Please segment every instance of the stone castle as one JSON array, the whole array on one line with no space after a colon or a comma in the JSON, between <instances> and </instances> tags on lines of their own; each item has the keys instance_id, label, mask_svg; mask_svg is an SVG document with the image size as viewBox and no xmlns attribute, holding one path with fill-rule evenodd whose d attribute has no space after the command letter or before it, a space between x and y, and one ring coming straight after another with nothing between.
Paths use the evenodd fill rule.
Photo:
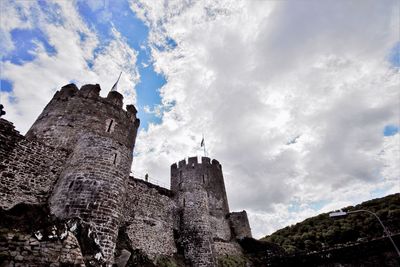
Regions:
<instances>
[{"instance_id":1,"label":"stone castle","mask_svg":"<svg viewBox=\"0 0 400 267\"><path fill-rule=\"evenodd\" d=\"M246 212L230 212L226 194L221 163L203 156L200 163L196 156L171 165L171 186L169 190L130 176L136 137L140 121L136 116L137 111L132 104L123 109L123 95L111 90L106 98L99 97L100 85L84 85L79 89L73 84L68 84L56 93L24 137L18 133L11 122L0 118L0 230L0 266L141 266L132 264L144 258L153 264L159 265L160 259L170 261L180 257L185 266L217 266L218 257L225 255L241 255L243 251L236 240L252 236Z\"/></svg>"}]
</instances>

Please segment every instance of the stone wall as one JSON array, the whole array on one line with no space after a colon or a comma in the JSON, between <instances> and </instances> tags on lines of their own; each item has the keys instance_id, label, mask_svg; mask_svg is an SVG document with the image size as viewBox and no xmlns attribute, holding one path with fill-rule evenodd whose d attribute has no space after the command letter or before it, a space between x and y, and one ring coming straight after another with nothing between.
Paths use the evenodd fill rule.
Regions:
<instances>
[{"instance_id":1,"label":"stone wall","mask_svg":"<svg viewBox=\"0 0 400 267\"><path fill-rule=\"evenodd\" d=\"M204 171L205 189L207 192L209 212L209 218L212 234L214 240L221 240L228 241L232 239L231 232L229 222L225 219L229 212L229 208L221 165L218 161L214 159L210 162L208 158L202 157L202 165L205 169Z\"/></svg>"},{"instance_id":2,"label":"stone wall","mask_svg":"<svg viewBox=\"0 0 400 267\"><path fill-rule=\"evenodd\" d=\"M119 93L115 91L110 92L106 98L99 97L99 93L101 89L98 84L94 85L89 84L82 86L80 90L72 83L61 88L54 96L48 104L27 133L27 138L40 140L50 146L72 149L78 141L81 134L89 131L95 133L100 136L108 136L130 148L134 146L138 127L140 122L136 117L136 108L132 105L128 105L125 112L123 108L123 96Z\"/></svg>"},{"instance_id":3,"label":"stone wall","mask_svg":"<svg viewBox=\"0 0 400 267\"><path fill-rule=\"evenodd\" d=\"M99 245L102 251L102 260L112 263L112 259L121 219L122 213L122 204L125 198L128 177L132 160L132 151L125 146L117 142L113 139L96 135L92 133L87 133L79 139L66 164L65 168L61 174L50 201L51 212L59 218L64 219L80 218L82 222L90 226L92 231L97 235Z\"/></svg>"},{"instance_id":4,"label":"stone wall","mask_svg":"<svg viewBox=\"0 0 400 267\"><path fill-rule=\"evenodd\" d=\"M208 211L207 195L205 191L201 188L195 186L190 191L186 191L181 195L179 200L185 203L181 211L180 230L180 242L184 249L184 254L186 259L189 260L191 266L197 267L198 266L216 266L215 252L209 218L208 214L203 211Z\"/></svg>"},{"instance_id":5,"label":"stone wall","mask_svg":"<svg viewBox=\"0 0 400 267\"><path fill-rule=\"evenodd\" d=\"M229 223L226 217L229 213L229 209L223 177L221 164L215 159L211 161L209 157L202 157L202 161L199 163L197 157L188 158L188 163L184 161L179 162L179 165L171 169L171 189L178 195L183 194L185 190L190 192L192 185L196 185L200 189L206 192L207 210L201 211L208 215L208 218L212 239L219 240L230 241L232 237ZM183 206L182 197L178 197L180 205ZM186 189L182 188L186 185Z\"/></svg>"},{"instance_id":6,"label":"stone wall","mask_svg":"<svg viewBox=\"0 0 400 267\"><path fill-rule=\"evenodd\" d=\"M229 220L235 237L239 239L245 238L246 237L250 238L252 237L251 233L251 229L249 223L246 211L242 210L244 211L238 212L231 212L229 215Z\"/></svg>"},{"instance_id":7,"label":"stone wall","mask_svg":"<svg viewBox=\"0 0 400 267\"><path fill-rule=\"evenodd\" d=\"M251 233L246 213L234 213L233 218L234 221L233 226L228 218L229 214L229 209L222 170L221 164L215 159L211 161L210 158L203 157L199 163L197 157L192 157L171 166L171 189L175 195L175 200L177 204L179 217L180 242L184 249L185 258L191 261L192 265L197 266L215 266L216 263L215 258L220 256L235 255L242 255L242 252L236 241L236 233L231 231L236 227L239 238L243 236L251 236ZM241 222L248 223L243 226L240 224Z\"/></svg>"},{"instance_id":8,"label":"stone wall","mask_svg":"<svg viewBox=\"0 0 400 267\"><path fill-rule=\"evenodd\" d=\"M174 237L174 218L175 204L172 198L172 191L159 187L150 183L130 177L127 192L127 198L125 204L124 213L126 228L126 232L133 248L141 250L146 256L153 260L161 256L171 256L177 252Z\"/></svg>"},{"instance_id":9,"label":"stone wall","mask_svg":"<svg viewBox=\"0 0 400 267\"><path fill-rule=\"evenodd\" d=\"M223 256L242 255L243 255L243 252L239 244L235 242L225 242L217 241L213 243L215 244L214 245L217 257Z\"/></svg>"},{"instance_id":10,"label":"stone wall","mask_svg":"<svg viewBox=\"0 0 400 267\"><path fill-rule=\"evenodd\" d=\"M232 237L231 231L228 220L225 219L225 215L224 217L220 217L209 215L210 228L212 233L212 236L214 240L219 240L230 241Z\"/></svg>"},{"instance_id":11,"label":"stone wall","mask_svg":"<svg viewBox=\"0 0 400 267\"><path fill-rule=\"evenodd\" d=\"M49 195L62 169L67 156L67 151L60 149L55 149L47 146L37 141L30 141L16 131L12 123L0 118L0 207L4 209L8 209L19 203L23 203L38 204L46 202Z\"/></svg>"},{"instance_id":12,"label":"stone wall","mask_svg":"<svg viewBox=\"0 0 400 267\"><path fill-rule=\"evenodd\" d=\"M53 267L62 266L85 266L78 241L72 233L68 232L66 236L63 240L58 239L41 241L37 238L30 234L23 233L16 231L4 231L4 229L0 229L0 265L6 267L36 267L49 266Z\"/></svg>"},{"instance_id":13,"label":"stone wall","mask_svg":"<svg viewBox=\"0 0 400 267\"><path fill-rule=\"evenodd\" d=\"M210 159L206 157L202 157L202 165L204 169L204 186L208 193L209 210L210 214L215 217L224 218L229 212L229 208L225 186L221 164L217 160L213 159L210 164Z\"/></svg>"},{"instance_id":14,"label":"stone wall","mask_svg":"<svg viewBox=\"0 0 400 267\"><path fill-rule=\"evenodd\" d=\"M63 169L55 186L50 201L51 212L61 219L69 219L78 218L81 223L93 232L97 239L95 241L101 248L101 255L90 255L97 260L109 263L113 262L113 256L122 214L122 204L125 198L128 179L132 161L132 157L139 121L136 117L136 108L132 105L128 105L124 111L123 106L123 96L115 91L109 92L106 98L100 97L99 93L101 89L99 85L83 85L80 90L72 83L61 88L54 96L27 133L26 139L41 141L52 147L68 151L70 155L64 164ZM29 169L29 173L34 175L43 170L39 169ZM51 163L45 162L45 167L50 168ZM23 155L30 152L23 150ZM51 154L42 151L43 154ZM87 257L86 251L82 251ZM48 176L44 171L44 176ZM36 161L32 162L37 165Z\"/></svg>"},{"instance_id":15,"label":"stone wall","mask_svg":"<svg viewBox=\"0 0 400 267\"><path fill-rule=\"evenodd\" d=\"M179 241L184 250L184 256L189 261L191 266L216 266L216 261L213 240L213 234L210 222L209 195L205 187L207 182L210 181L208 166L212 166L208 158L203 158L203 164L199 164L196 157L188 158L188 163L184 160L171 166L171 188L175 195L175 200L178 206L180 239Z\"/></svg>"},{"instance_id":16,"label":"stone wall","mask_svg":"<svg viewBox=\"0 0 400 267\"><path fill-rule=\"evenodd\" d=\"M84 259L82 255L80 243L76 237L79 236L77 227L73 222L61 221L50 214L47 204L32 204L20 203L7 210L0 209L0 266L27 266L31 267L52 266L84 266Z\"/></svg>"}]
</instances>

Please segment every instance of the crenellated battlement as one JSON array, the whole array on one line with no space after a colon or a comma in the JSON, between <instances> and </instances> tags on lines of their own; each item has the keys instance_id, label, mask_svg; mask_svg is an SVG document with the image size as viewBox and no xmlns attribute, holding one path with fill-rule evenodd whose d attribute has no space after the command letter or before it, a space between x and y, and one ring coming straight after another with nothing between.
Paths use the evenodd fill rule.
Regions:
<instances>
[{"instance_id":1,"label":"crenellated battlement","mask_svg":"<svg viewBox=\"0 0 400 267\"><path fill-rule=\"evenodd\" d=\"M57 91L53 97L53 99L62 100L66 100L71 97L75 96L79 91L75 84L71 83L62 87L60 91Z\"/></svg>"},{"instance_id":2,"label":"crenellated battlement","mask_svg":"<svg viewBox=\"0 0 400 267\"><path fill-rule=\"evenodd\" d=\"M83 132L92 132L102 136L108 136L125 145L130 148L134 145L136 134L140 121L136 116L137 112L136 108L132 105L127 105L125 111L123 108L123 96L116 91L110 91L105 98L100 96L101 88L99 84L85 84L79 90L75 84L69 84L64 86L56 92L53 98L45 108L27 134L27 138L32 139L38 139L43 141L51 146L71 149Z\"/></svg>"},{"instance_id":3,"label":"crenellated battlement","mask_svg":"<svg viewBox=\"0 0 400 267\"><path fill-rule=\"evenodd\" d=\"M77 94L83 97L89 98L90 97L96 98L99 97L99 94L101 90L101 88L99 84L94 84L96 85L90 84L85 84L87 85L83 85Z\"/></svg>"},{"instance_id":4,"label":"crenellated battlement","mask_svg":"<svg viewBox=\"0 0 400 267\"><path fill-rule=\"evenodd\" d=\"M221 164L215 159L212 160L208 157L201 157L201 162L198 161L198 157L189 157L187 160L185 159L171 165L171 171L181 169L189 168L210 167L214 167L218 169L222 169Z\"/></svg>"},{"instance_id":5,"label":"crenellated battlement","mask_svg":"<svg viewBox=\"0 0 400 267\"><path fill-rule=\"evenodd\" d=\"M221 191L221 194L225 194L225 191L223 183L222 166L217 160L213 159L212 160L208 157L201 157L201 161L199 161L198 157L190 157L180 161L171 165L171 190L176 192L184 189L182 188L201 187L205 189L203 190L208 190L209 188L217 186L216 190Z\"/></svg>"},{"instance_id":6,"label":"crenellated battlement","mask_svg":"<svg viewBox=\"0 0 400 267\"><path fill-rule=\"evenodd\" d=\"M67 101L72 98L79 97L89 99L100 102L104 104L109 104L115 108L123 109L123 95L116 91L110 91L105 98L100 96L101 88L99 84L88 84L84 85L79 89L75 84L71 83L62 87L62 88L54 94L53 100L58 101ZM126 105L126 112L130 115L136 115L137 111L132 105Z\"/></svg>"}]
</instances>

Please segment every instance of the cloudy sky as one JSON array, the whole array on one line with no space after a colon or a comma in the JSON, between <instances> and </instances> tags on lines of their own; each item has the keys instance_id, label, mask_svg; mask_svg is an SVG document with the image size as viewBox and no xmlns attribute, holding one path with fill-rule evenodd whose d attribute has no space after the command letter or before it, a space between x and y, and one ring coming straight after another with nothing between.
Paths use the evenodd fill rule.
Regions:
<instances>
[{"instance_id":1,"label":"cloudy sky","mask_svg":"<svg viewBox=\"0 0 400 267\"><path fill-rule=\"evenodd\" d=\"M139 178L149 172L150 180L169 187L169 165L186 157L203 154L200 143L204 133L208 156L218 159L223 166L226 187L231 210L247 209L254 236L259 237L317 214L400 191L400 133L400 82L399 0L324 0L250 0L220 1L142 0L0 1L1 102L7 113L5 118L13 122L22 133L26 132L57 89L71 81L80 86L87 83L99 83L103 88L102 95L106 95L122 70L119 91L125 95L124 102L136 104L142 123L136 144L133 171Z\"/></svg>"}]
</instances>

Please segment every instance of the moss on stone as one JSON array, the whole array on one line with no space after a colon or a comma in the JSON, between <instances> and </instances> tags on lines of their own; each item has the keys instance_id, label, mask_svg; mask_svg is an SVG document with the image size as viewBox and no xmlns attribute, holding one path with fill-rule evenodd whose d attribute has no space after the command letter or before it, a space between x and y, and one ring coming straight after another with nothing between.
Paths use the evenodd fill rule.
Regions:
<instances>
[{"instance_id":1,"label":"moss on stone","mask_svg":"<svg viewBox=\"0 0 400 267\"><path fill-rule=\"evenodd\" d=\"M242 256L234 255L231 255L227 256L222 256L218 257L218 266L221 267L246 267L247 265L246 263L248 262L246 258Z\"/></svg>"},{"instance_id":2,"label":"moss on stone","mask_svg":"<svg viewBox=\"0 0 400 267\"><path fill-rule=\"evenodd\" d=\"M178 266L175 261L175 260L168 257L158 257L156 261L156 265L160 267L178 267Z\"/></svg>"}]
</instances>

